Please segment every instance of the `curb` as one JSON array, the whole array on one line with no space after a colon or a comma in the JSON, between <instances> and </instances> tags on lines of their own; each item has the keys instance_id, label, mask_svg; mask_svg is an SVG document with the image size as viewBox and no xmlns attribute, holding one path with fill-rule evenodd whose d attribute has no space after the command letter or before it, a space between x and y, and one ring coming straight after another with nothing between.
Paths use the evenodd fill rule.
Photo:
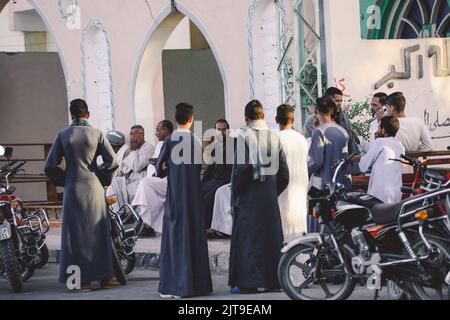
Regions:
<instances>
[{"instance_id":1,"label":"curb","mask_svg":"<svg viewBox=\"0 0 450 320\"><path fill-rule=\"evenodd\" d=\"M222 273L228 272L229 266L229 252L224 252L222 253L214 253L209 255L210 269L211 272ZM146 253L142 252L135 253L136 257L136 267L142 268L153 269L159 269L159 253L154 253L150 252ZM49 249L49 263L60 263L60 250Z\"/></svg>"}]
</instances>

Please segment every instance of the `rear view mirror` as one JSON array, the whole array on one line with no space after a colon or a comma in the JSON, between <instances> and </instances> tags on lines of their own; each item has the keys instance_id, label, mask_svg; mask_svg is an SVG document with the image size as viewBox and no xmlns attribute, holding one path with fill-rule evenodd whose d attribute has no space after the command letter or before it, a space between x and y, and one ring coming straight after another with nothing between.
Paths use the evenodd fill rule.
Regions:
<instances>
[{"instance_id":1,"label":"rear view mirror","mask_svg":"<svg viewBox=\"0 0 450 320\"><path fill-rule=\"evenodd\" d=\"M4 153L4 157L8 159L9 160L11 159L13 152L13 148L9 147L4 148L5 152Z\"/></svg>"},{"instance_id":2,"label":"rear view mirror","mask_svg":"<svg viewBox=\"0 0 450 320\"><path fill-rule=\"evenodd\" d=\"M0 156L3 156L5 153L5 148L4 147L0 145Z\"/></svg>"}]
</instances>

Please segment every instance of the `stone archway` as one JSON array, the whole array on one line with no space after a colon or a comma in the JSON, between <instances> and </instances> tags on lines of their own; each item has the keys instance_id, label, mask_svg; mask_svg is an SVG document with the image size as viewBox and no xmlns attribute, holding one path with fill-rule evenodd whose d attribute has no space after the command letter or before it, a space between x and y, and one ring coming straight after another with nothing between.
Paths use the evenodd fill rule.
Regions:
<instances>
[{"instance_id":1,"label":"stone archway","mask_svg":"<svg viewBox=\"0 0 450 320\"><path fill-rule=\"evenodd\" d=\"M221 57L213 41L202 24L191 11L178 4L176 10L168 5L154 22L142 44L141 49L138 55L135 67L135 79L132 89L134 93L133 109L135 121L143 125L147 132L154 132L154 128L157 122L165 117L171 119L172 115L164 115L164 108L155 104L153 100L154 82L155 76L162 61L162 52L167 41L180 22L186 17L199 29L208 43L216 62L223 85L224 113L225 117L229 120L229 110L228 83L226 74Z\"/></svg>"}]
</instances>

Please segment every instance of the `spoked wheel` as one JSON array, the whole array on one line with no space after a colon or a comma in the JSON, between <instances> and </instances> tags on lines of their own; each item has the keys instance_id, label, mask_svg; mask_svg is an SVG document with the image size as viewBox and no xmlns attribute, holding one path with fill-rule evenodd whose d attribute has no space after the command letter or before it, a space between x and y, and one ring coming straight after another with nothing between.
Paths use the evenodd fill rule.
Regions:
<instances>
[{"instance_id":1,"label":"spoked wheel","mask_svg":"<svg viewBox=\"0 0 450 320\"><path fill-rule=\"evenodd\" d=\"M330 249L324 254L319 253L316 257L314 253L317 242L306 241L293 248L282 256L278 270L279 281L283 289L290 298L296 300L343 300L348 298L353 291L356 284L355 280L345 273L344 265L340 263L337 254L334 250Z\"/></svg>"},{"instance_id":2,"label":"spoked wheel","mask_svg":"<svg viewBox=\"0 0 450 320\"><path fill-rule=\"evenodd\" d=\"M450 300L450 290L449 285L446 285L445 278L450 270L450 246L446 243L438 239L430 237L427 238L430 244L439 252L432 261L428 264L423 263L419 270L425 276L431 276L432 280L426 285L415 282L411 282L411 286L418 299L425 300ZM424 255L427 251L425 245L418 237L413 246L413 250L420 256Z\"/></svg>"},{"instance_id":3,"label":"spoked wheel","mask_svg":"<svg viewBox=\"0 0 450 320\"><path fill-rule=\"evenodd\" d=\"M389 299L389 300L393 300L397 301L402 300L409 300L409 298L407 294L399 287L395 281L389 280L387 282L387 291Z\"/></svg>"}]
</instances>

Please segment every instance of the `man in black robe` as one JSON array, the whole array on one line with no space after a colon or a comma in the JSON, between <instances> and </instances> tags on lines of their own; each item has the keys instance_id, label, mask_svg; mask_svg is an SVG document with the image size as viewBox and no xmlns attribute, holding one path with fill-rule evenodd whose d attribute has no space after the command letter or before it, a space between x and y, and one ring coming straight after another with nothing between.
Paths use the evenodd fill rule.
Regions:
<instances>
[{"instance_id":1,"label":"man in black robe","mask_svg":"<svg viewBox=\"0 0 450 320\"><path fill-rule=\"evenodd\" d=\"M259 289L276 290L280 288L277 273L278 265L283 244L283 236L278 197L288 185L289 179L289 173L285 156L282 150L278 136L270 131L264 119L264 109L259 101L253 100L245 107L245 119L247 126L242 128L237 143L231 185L231 202L233 217L233 225L230 252L229 284L232 288L232 293L248 293L255 292Z\"/></svg>"},{"instance_id":2,"label":"man in black robe","mask_svg":"<svg viewBox=\"0 0 450 320\"><path fill-rule=\"evenodd\" d=\"M179 128L169 137L165 141L156 165L157 176L163 177L167 167L167 175L168 181L161 241L160 268L160 277L159 290L161 298L174 298L206 295L212 292L212 284L210 271L206 233L204 221L200 174L202 163L202 147L200 142L190 131L193 121L193 105L182 103L176 106L175 118Z\"/></svg>"}]
</instances>

